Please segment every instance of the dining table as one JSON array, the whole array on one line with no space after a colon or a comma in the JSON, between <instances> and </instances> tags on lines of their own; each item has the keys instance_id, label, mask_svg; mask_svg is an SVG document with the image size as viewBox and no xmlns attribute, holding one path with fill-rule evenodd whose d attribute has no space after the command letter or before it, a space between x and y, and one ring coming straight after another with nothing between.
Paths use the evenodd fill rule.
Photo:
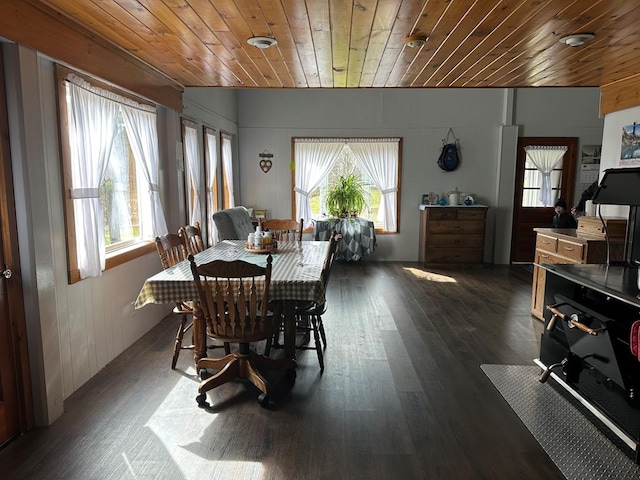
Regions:
<instances>
[{"instance_id":1,"label":"dining table","mask_svg":"<svg viewBox=\"0 0 640 480\"><path fill-rule=\"evenodd\" d=\"M353 261L359 261L366 255L373 253L377 244L374 222L360 217L351 217L347 218L330 218L314 221L313 240L329 240L334 230L341 235L341 239L338 245L336 256L336 260Z\"/></svg>"},{"instance_id":2,"label":"dining table","mask_svg":"<svg viewBox=\"0 0 640 480\"><path fill-rule=\"evenodd\" d=\"M296 333L295 306L297 302L308 301L320 304L324 302L325 291L321 277L322 268L329 246L329 241L279 241L276 249L267 253L257 253L246 248L246 240L224 240L205 250L194 255L195 262L199 265L215 260L223 260L227 261L242 260L262 266L266 266L268 253L272 255L272 270L269 296L276 314L282 314L284 326L284 357L295 360L295 337ZM142 286L134 305L136 309L149 304L159 304L181 302L194 302L193 328L194 360L198 370L198 361L207 356L206 327L201 310L198 306L198 295L189 261L185 260L148 278Z\"/></svg>"}]
</instances>

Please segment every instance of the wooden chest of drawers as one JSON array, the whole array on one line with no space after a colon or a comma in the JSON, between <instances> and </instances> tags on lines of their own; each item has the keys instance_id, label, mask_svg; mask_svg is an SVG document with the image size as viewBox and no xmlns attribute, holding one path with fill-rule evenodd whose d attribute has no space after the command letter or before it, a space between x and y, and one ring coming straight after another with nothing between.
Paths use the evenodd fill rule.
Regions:
<instances>
[{"instance_id":1,"label":"wooden chest of drawers","mask_svg":"<svg viewBox=\"0 0 640 480\"><path fill-rule=\"evenodd\" d=\"M539 264L570 264L607 263L607 250L606 241L603 237L585 234L573 229L535 228L536 234L536 247L534 260L531 307L531 314L544 322L544 294L546 278L546 271L538 267ZM624 238L610 239L610 261L622 261L624 254Z\"/></svg>"},{"instance_id":2,"label":"wooden chest of drawers","mask_svg":"<svg viewBox=\"0 0 640 480\"><path fill-rule=\"evenodd\" d=\"M420 223L419 260L423 265L451 263L482 263L484 256L484 245L485 227L487 206L465 206L455 207L434 205L424 207L421 211Z\"/></svg>"}]
</instances>

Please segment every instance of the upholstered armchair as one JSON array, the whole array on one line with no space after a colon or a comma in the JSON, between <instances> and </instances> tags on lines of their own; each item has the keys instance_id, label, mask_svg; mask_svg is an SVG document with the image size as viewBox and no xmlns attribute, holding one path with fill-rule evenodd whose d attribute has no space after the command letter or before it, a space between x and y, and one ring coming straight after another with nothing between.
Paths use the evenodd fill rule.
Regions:
<instances>
[{"instance_id":1,"label":"upholstered armchair","mask_svg":"<svg viewBox=\"0 0 640 480\"><path fill-rule=\"evenodd\" d=\"M213 214L213 219L218 231L219 240L238 240L242 239L246 240L249 234L255 230L250 216L246 208L242 206L238 206L220 211Z\"/></svg>"}]
</instances>

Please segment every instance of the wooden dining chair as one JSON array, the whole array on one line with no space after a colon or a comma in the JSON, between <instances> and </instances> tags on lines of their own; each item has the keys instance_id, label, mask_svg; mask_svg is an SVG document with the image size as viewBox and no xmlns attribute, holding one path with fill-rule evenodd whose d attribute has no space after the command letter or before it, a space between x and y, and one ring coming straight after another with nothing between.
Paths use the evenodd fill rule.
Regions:
<instances>
[{"instance_id":1,"label":"wooden dining chair","mask_svg":"<svg viewBox=\"0 0 640 480\"><path fill-rule=\"evenodd\" d=\"M327 344L322 316L326 311L326 300L320 304L312 301L303 301L297 302L295 306L296 326L296 331L303 334L303 341L295 346L297 350L316 350L321 373L324 371L324 361L323 350ZM334 230L329 241L330 243L323 264L321 275L322 288L326 292L327 287L331 272L337 253L337 246L342 236ZM279 338L282 328L274 335L275 336L266 343L265 354L268 356L271 348L282 348ZM309 346L311 333L314 337L314 346Z\"/></svg>"},{"instance_id":2,"label":"wooden dining chair","mask_svg":"<svg viewBox=\"0 0 640 480\"><path fill-rule=\"evenodd\" d=\"M156 247L161 263L163 269L167 269L186 259L187 253L182 237L180 235L172 233L168 233L161 236L155 237ZM176 336L171 366L171 370L175 368L181 349L193 349L193 345L183 346L182 343L185 332L192 327L191 317L193 312L191 305L185 302L177 302L173 310L180 318L180 322Z\"/></svg>"},{"instance_id":3,"label":"wooden dining chair","mask_svg":"<svg viewBox=\"0 0 640 480\"><path fill-rule=\"evenodd\" d=\"M201 233L200 223L195 221L193 225L186 225L178 229L178 234L182 239L186 249L187 253L195 254L204 251L205 248Z\"/></svg>"},{"instance_id":4,"label":"wooden dining chair","mask_svg":"<svg viewBox=\"0 0 640 480\"><path fill-rule=\"evenodd\" d=\"M323 350L327 344L325 331L322 316L326 312L327 304L326 300L319 304L315 302L298 302L295 307L296 321L297 329L313 334L314 338L314 345L310 347L309 342L305 341L295 347L300 350L316 350L321 373L324 371L324 361ZM339 233L333 231L330 241L330 245L325 257L321 274L322 287L325 293L337 252L337 247L341 237Z\"/></svg>"},{"instance_id":5,"label":"wooden dining chair","mask_svg":"<svg viewBox=\"0 0 640 480\"><path fill-rule=\"evenodd\" d=\"M296 365L294 359L272 359L250 350L250 343L271 338L278 329L282 321L281 309L276 308L274 313L270 311L269 296L272 266L272 256L268 255L265 267L240 260L230 261L216 260L197 266L193 255L189 255L191 269L198 293L199 305L208 335L227 343L238 343L239 349L221 358L203 358L198 363L198 368L218 370L215 374L199 383L197 401L200 406L208 406L205 392L237 378L246 378L262 392L257 399L264 408L269 405L269 384L258 368L273 370L281 369L294 371Z\"/></svg>"},{"instance_id":6,"label":"wooden dining chair","mask_svg":"<svg viewBox=\"0 0 640 480\"><path fill-rule=\"evenodd\" d=\"M186 259L189 252L185 240L185 236L178 234L168 233L164 235L156 237L156 248L160 258L163 269L167 269ZM193 323L192 319L193 307L191 302L177 302L172 312L178 315L180 319L175 341L171 365L171 369L175 369L181 350L186 349L193 350L194 344L183 345L183 341L185 333L192 328ZM208 348L224 348L227 354L230 350L230 346L224 345L209 345ZM183 230L184 227L178 230Z\"/></svg>"},{"instance_id":7,"label":"wooden dining chair","mask_svg":"<svg viewBox=\"0 0 640 480\"><path fill-rule=\"evenodd\" d=\"M265 220L261 222L262 229L265 230L267 229L273 233L273 237L278 241L301 241L304 227L304 222L302 218L298 221L290 219L275 219Z\"/></svg>"}]
</instances>

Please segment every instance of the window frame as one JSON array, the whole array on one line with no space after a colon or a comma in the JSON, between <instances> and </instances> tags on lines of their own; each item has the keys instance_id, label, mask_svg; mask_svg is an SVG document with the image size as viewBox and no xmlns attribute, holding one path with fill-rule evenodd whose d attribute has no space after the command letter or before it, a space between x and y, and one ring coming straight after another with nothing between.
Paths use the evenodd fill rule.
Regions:
<instances>
[{"instance_id":1,"label":"window frame","mask_svg":"<svg viewBox=\"0 0 640 480\"><path fill-rule=\"evenodd\" d=\"M72 174L71 153L68 131L68 124L65 79L69 74L75 74L95 86L131 99L139 103L152 104L148 102L94 78L58 64L55 64L55 72L57 95L58 129L60 149L60 157L62 172L62 185L63 207L65 226L65 239L67 254L67 267L68 283L73 284L81 281L77 260L77 249L75 229L75 214L74 203L69 194L72 184L71 178ZM118 249L114 251L105 253L105 271L155 251L155 243L150 240L142 240Z\"/></svg>"},{"instance_id":2,"label":"window frame","mask_svg":"<svg viewBox=\"0 0 640 480\"><path fill-rule=\"evenodd\" d=\"M381 228L376 227L374 230L376 234L399 234L401 230L400 211L401 195L402 171L403 137L327 137L316 137L305 136L301 137L291 137L291 155L293 166L291 170L291 193L295 188L295 165L296 161L295 150L295 142L306 139L313 140L338 141L347 143L351 140L356 141L360 141L368 139L375 140L379 140L387 138L391 138L398 139L398 178L397 189L396 212L396 231L387 231ZM296 194L291 194L291 218L296 217ZM309 227L304 230L305 233L313 232L313 228Z\"/></svg>"}]
</instances>

